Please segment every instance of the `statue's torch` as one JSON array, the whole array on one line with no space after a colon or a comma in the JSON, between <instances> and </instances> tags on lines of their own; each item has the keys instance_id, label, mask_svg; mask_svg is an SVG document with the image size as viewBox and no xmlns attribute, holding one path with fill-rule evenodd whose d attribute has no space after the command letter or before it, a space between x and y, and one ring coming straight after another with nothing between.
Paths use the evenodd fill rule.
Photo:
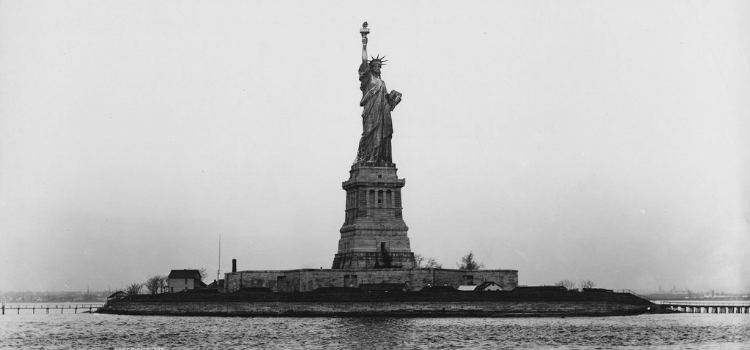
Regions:
<instances>
[{"instance_id":1,"label":"statue's torch","mask_svg":"<svg viewBox=\"0 0 750 350\"><path fill-rule=\"evenodd\" d=\"M360 30L360 35L361 33L363 45L366 45L367 43L367 35L368 35L370 31L368 27L368 23L364 21L363 26Z\"/></svg>"}]
</instances>

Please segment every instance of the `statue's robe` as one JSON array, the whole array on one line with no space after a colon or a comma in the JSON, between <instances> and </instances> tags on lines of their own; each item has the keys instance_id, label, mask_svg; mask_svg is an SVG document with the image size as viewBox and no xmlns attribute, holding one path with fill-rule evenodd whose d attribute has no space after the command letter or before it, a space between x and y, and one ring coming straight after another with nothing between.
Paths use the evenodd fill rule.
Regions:
<instances>
[{"instance_id":1,"label":"statue's robe","mask_svg":"<svg viewBox=\"0 0 750 350\"><path fill-rule=\"evenodd\" d=\"M391 105L385 82L381 80L378 76L373 75L368 64L364 63L359 67L359 77L363 94L360 104L363 108L362 116L363 130L355 163L362 165L369 162L380 163L392 163L391 141L393 132L391 116Z\"/></svg>"}]
</instances>

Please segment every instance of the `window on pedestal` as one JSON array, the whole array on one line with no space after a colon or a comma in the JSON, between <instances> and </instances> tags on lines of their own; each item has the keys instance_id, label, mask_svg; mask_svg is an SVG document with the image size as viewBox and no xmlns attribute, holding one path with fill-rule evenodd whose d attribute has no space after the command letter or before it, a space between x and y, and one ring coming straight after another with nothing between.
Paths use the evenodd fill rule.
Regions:
<instances>
[{"instance_id":1,"label":"window on pedestal","mask_svg":"<svg viewBox=\"0 0 750 350\"><path fill-rule=\"evenodd\" d=\"M357 275L344 275L344 287L356 287L358 286L357 279Z\"/></svg>"},{"instance_id":2,"label":"window on pedestal","mask_svg":"<svg viewBox=\"0 0 750 350\"><path fill-rule=\"evenodd\" d=\"M388 191L386 191L386 204L389 206L393 206L392 199L392 194L390 190Z\"/></svg>"},{"instance_id":3,"label":"window on pedestal","mask_svg":"<svg viewBox=\"0 0 750 350\"><path fill-rule=\"evenodd\" d=\"M374 190L370 190L369 192L368 201L368 205L370 206L374 206L375 202L375 192Z\"/></svg>"},{"instance_id":4,"label":"window on pedestal","mask_svg":"<svg viewBox=\"0 0 750 350\"><path fill-rule=\"evenodd\" d=\"M378 198L377 203L380 205L378 206L382 206L383 200L383 191L381 190L379 191L378 192Z\"/></svg>"}]
</instances>

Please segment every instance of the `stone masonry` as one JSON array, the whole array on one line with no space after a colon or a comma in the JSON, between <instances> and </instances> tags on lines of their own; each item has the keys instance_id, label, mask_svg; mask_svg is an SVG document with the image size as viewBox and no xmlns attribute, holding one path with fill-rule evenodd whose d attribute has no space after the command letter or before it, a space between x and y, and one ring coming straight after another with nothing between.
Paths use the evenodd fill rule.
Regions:
<instances>
[{"instance_id":1,"label":"stone masonry","mask_svg":"<svg viewBox=\"0 0 750 350\"><path fill-rule=\"evenodd\" d=\"M350 178L341 185L346 192L345 222L340 230L341 235L332 268L337 269L387 268L398 267L409 269L415 266L414 257L407 234L408 228L403 220L401 194L401 189L405 184L405 179L398 179L395 164L389 163L353 165L350 171Z\"/></svg>"},{"instance_id":2,"label":"stone masonry","mask_svg":"<svg viewBox=\"0 0 750 350\"><path fill-rule=\"evenodd\" d=\"M233 292L242 288L259 287L268 288L275 292L307 292L323 287L348 287L355 288L364 283L408 283L411 290L417 291L428 286L450 286L456 288L461 285L478 284L491 281L496 283L507 291L515 289L518 284L518 270L480 270L474 271L446 269L393 269L309 269L287 270L251 270L225 274L225 292Z\"/></svg>"}]
</instances>

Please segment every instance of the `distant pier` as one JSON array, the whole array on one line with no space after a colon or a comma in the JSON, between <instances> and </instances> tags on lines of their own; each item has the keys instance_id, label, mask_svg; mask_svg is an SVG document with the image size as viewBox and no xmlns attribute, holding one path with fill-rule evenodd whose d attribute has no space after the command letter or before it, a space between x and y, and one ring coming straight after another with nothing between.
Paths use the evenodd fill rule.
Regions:
<instances>
[{"instance_id":1,"label":"distant pier","mask_svg":"<svg viewBox=\"0 0 750 350\"><path fill-rule=\"evenodd\" d=\"M6 310L9 312L15 310L17 314L20 314L20 310L32 310L32 315L37 310L43 311L49 314L51 309L54 312L60 309L60 313L64 313L64 310L73 310L75 314L80 310L83 312L95 312L105 304L103 303L71 304L64 303L59 304L21 304L9 305L3 304L0 307L2 310L2 315L6 315Z\"/></svg>"},{"instance_id":2,"label":"distant pier","mask_svg":"<svg viewBox=\"0 0 750 350\"><path fill-rule=\"evenodd\" d=\"M750 301L724 301L702 300L688 300L684 301L653 301L654 304L662 305L666 308L673 311L688 313L724 313L728 314L737 313L750 313Z\"/></svg>"}]
</instances>

